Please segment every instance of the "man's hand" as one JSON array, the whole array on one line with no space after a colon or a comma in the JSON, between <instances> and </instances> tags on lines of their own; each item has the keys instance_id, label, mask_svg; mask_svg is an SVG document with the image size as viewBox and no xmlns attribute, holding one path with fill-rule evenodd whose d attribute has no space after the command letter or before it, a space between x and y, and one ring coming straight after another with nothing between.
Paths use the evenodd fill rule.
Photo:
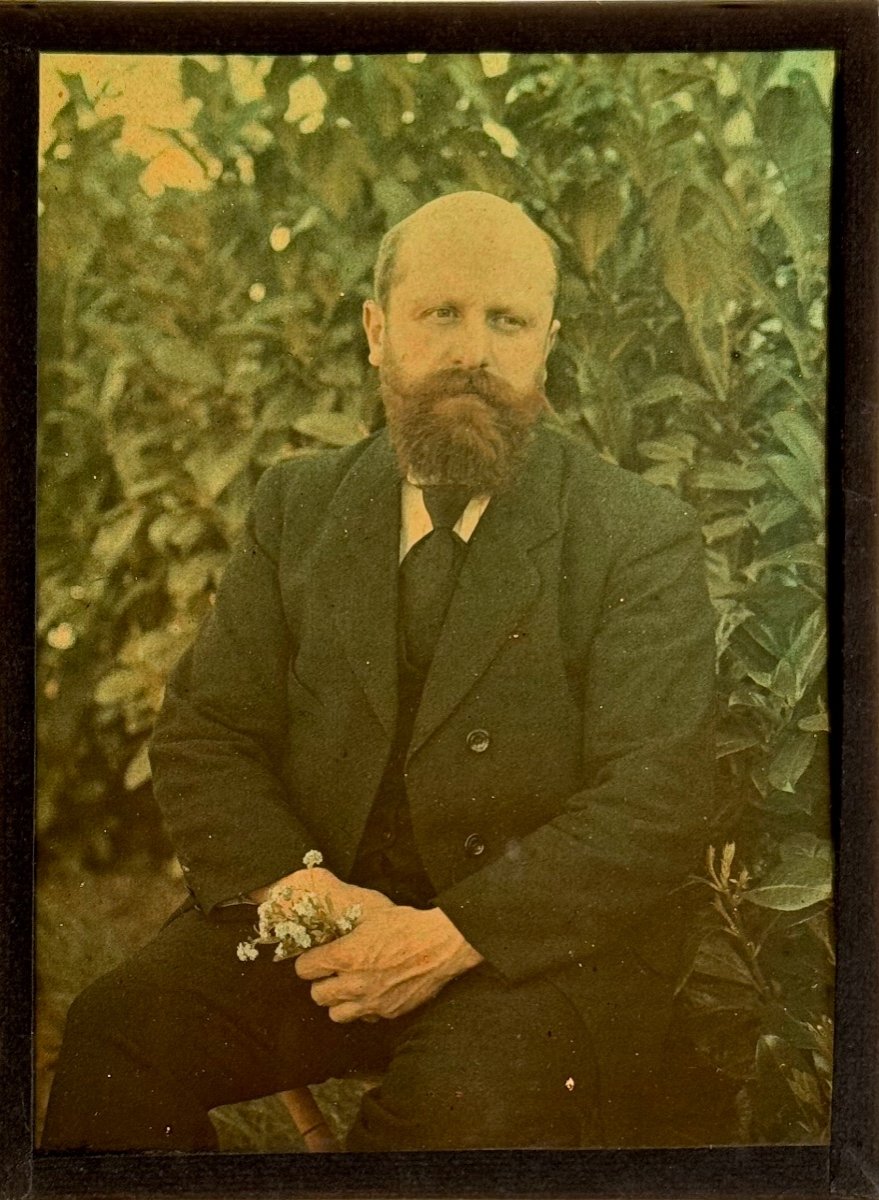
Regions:
<instances>
[{"instance_id":1,"label":"man's hand","mask_svg":"<svg viewBox=\"0 0 879 1200\"><path fill-rule=\"evenodd\" d=\"M395 1018L433 998L449 980L480 963L483 959L439 908L425 911L389 904L364 911L364 917L351 933L329 944L305 952L296 959L295 968L302 979L315 980L311 990L314 1002L328 1008L331 1020L343 1023L362 1018Z\"/></svg>"},{"instance_id":2,"label":"man's hand","mask_svg":"<svg viewBox=\"0 0 879 1200\"><path fill-rule=\"evenodd\" d=\"M274 892L290 886L296 892L312 892L329 900L337 915L341 915L348 906L359 904L365 915L375 910L392 906L392 901L380 892L343 882L330 871L319 867L296 871L272 884L251 892L250 897L260 905Z\"/></svg>"}]
</instances>

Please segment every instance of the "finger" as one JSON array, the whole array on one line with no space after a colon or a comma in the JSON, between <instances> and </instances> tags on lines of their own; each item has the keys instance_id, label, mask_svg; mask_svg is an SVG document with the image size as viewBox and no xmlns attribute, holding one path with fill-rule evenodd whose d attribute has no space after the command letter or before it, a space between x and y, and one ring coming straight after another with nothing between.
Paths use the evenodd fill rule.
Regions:
<instances>
[{"instance_id":1,"label":"finger","mask_svg":"<svg viewBox=\"0 0 879 1200\"><path fill-rule=\"evenodd\" d=\"M319 947L302 953L295 960L295 969L300 978L307 980L321 979L334 974L337 968L333 955L328 947Z\"/></svg>"},{"instance_id":2,"label":"finger","mask_svg":"<svg viewBox=\"0 0 879 1200\"><path fill-rule=\"evenodd\" d=\"M315 1003L325 1007L329 1007L347 1001L360 1000L365 992L363 982L355 977L341 976L333 976L316 982L311 986L311 996Z\"/></svg>"},{"instance_id":3,"label":"finger","mask_svg":"<svg viewBox=\"0 0 879 1200\"><path fill-rule=\"evenodd\" d=\"M330 1007L334 1004L354 998L337 995L336 990L333 985L333 976L328 979L320 980L312 984L310 991L311 997L314 1003L322 1007Z\"/></svg>"},{"instance_id":4,"label":"finger","mask_svg":"<svg viewBox=\"0 0 879 1200\"><path fill-rule=\"evenodd\" d=\"M374 1014L368 1013L362 1003L357 1001L346 1001L329 1008L328 1012L331 1020L337 1023L349 1023L362 1018L370 1017Z\"/></svg>"}]
</instances>

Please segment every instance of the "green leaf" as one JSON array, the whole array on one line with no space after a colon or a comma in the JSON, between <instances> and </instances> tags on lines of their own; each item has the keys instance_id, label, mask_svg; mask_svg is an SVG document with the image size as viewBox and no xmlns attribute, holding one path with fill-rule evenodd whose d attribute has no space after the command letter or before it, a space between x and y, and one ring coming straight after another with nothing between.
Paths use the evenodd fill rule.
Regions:
<instances>
[{"instance_id":1,"label":"green leaf","mask_svg":"<svg viewBox=\"0 0 879 1200\"><path fill-rule=\"evenodd\" d=\"M767 775L769 785L783 792L793 793L798 781L810 763L815 751L815 735L798 732L785 737L770 766Z\"/></svg>"},{"instance_id":2,"label":"green leaf","mask_svg":"<svg viewBox=\"0 0 879 1200\"><path fill-rule=\"evenodd\" d=\"M813 816L813 797L809 795L804 795L801 789L790 793L771 789L762 792L759 801L755 801L757 809L766 811L783 818L791 818L797 815L804 815L812 820ZM760 792L759 785L756 778L752 774L752 781ZM826 808L826 797L823 802Z\"/></svg>"},{"instance_id":3,"label":"green leaf","mask_svg":"<svg viewBox=\"0 0 879 1200\"><path fill-rule=\"evenodd\" d=\"M693 961L693 971L705 975L754 988L754 979L745 962L734 947L730 938L720 933L712 933L700 944Z\"/></svg>"},{"instance_id":4,"label":"green leaf","mask_svg":"<svg viewBox=\"0 0 879 1200\"><path fill-rule=\"evenodd\" d=\"M787 1142L794 1140L795 1134L793 1125L798 1112L789 1081L794 1066L798 1061L797 1055L784 1040L773 1034L762 1034L756 1045L754 1068L756 1078L755 1101L761 1129L765 1129L776 1141Z\"/></svg>"},{"instance_id":5,"label":"green leaf","mask_svg":"<svg viewBox=\"0 0 879 1200\"><path fill-rule=\"evenodd\" d=\"M779 852L783 861L789 861L800 858L820 859L828 864L832 864L833 858L833 848L830 840L818 838L814 833L802 831L797 833L789 835L779 846Z\"/></svg>"},{"instance_id":6,"label":"green leaf","mask_svg":"<svg viewBox=\"0 0 879 1200\"><path fill-rule=\"evenodd\" d=\"M675 67L659 66L645 61L641 85L648 100L652 105L693 85L704 83L706 74Z\"/></svg>"},{"instance_id":7,"label":"green leaf","mask_svg":"<svg viewBox=\"0 0 879 1200\"><path fill-rule=\"evenodd\" d=\"M783 548L765 558L753 561L745 569L745 576L754 581L764 569L771 567L809 566L823 573L826 557L826 551L814 542L806 542Z\"/></svg>"},{"instance_id":8,"label":"green leaf","mask_svg":"<svg viewBox=\"0 0 879 1200\"><path fill-rule=\"evenodd\" d=\"M800 510L797 502L789 496L781 496L761 501L751 506L748 511L748 519L761 534L765 533L793 517Z\"/></svg>"},{"instance_id":9,"label":"green leaf","mask_svg":"<svg viewBox=\"0 0 879 1200\"><path fill-rule=\"evenodd\" d=\"M637 450L646 458L659 462L672 462L681 460L690 464L693 460L693 454L697 444L697 439L687 433L671 433L662 440L652 441L645 441L638 443Z\"/></svg>"},{"instance_id":10,"label":"green leaf","mask_svg":"<svg viewBox=\"0 0 879 1200\"><path fill-rule=\"evenodd\" d=\"M760 1003L759 996L753 987L694 974L686 986L685 993L689 1002L698 1008L706 1010L717 1020L719 1014L727 1013L732 1014L749 1013L758 1008Z\"/></svg>"},{"instance_id":11,"label":"green leaf","mask_svg":"<svg viewBox=\"0 0 879 1200\"><path fill-rule=\"evenodd\" d=\"M151 524L148 533L150 543L161 553L167 552L169 545L189 554L205 531L204 519L198 511L178 509L160 514Z\"/></svg>"},{"instance_id":12,"label":"green leaf","mask_svg":"<svg viewBox=\"0 0 879 1200\"><path fill-rule=\"evenodd\" d=\"M70 101L82 113L90 113L94 111L94 106L87 93L81 74L70 73L59 70L58 75L63 85L67 88Z\"/></svg>"},{"instance_id":13,"label":"green leaf","mask_svg":"<svg viewBox=\"0 0 879 1200\"><path fill-rule=\"evenodd\" d=\"M376 200L383 210L388 228L395 225L406 217L418 207L418 200L414 192L391 175L382 175L375 181L373 189Z\"/></svg>"},{"instance_id":14,"label":"green leaf","mask_svg":"<svg viewBox=\"0 0 879 1200\"><path fill-rule=\"evenodd\" d=\"M332 412L324 413L315 412L299 417L292 423L292 427L303 435L330 446L345 446L355 444L365 436L366 430L361 422L348 414Z\"/></svg>"},{"instance_id":15,"label":"green leaf","mask_svg":"<svg viewBox=\"0 0 879 1200\"><path fill-rule=\"evenodd\" d=\"M718 738L716 754L717 758L723 757L750 749L759 744L759 738L755 733L745 734L731 734L721 733Z\"/></svg>"},{"instance_id":16,"label":"green leaf","mask_svg":"<svg viewBox=\"0 0 879 1200\"><path fill-rule=\"evenodd\" d=\"M172 562L168 567L167 585L168 591L178 609L184 609L193 598L204 593L217 579L226 559L225 555L212 551L206 551L194 555L179 562Z\"/></svg>"},{"instance_id":17,"label":"green leaf","mask_svg":"<svg viewBox=\"0 0 879 1200\"><path fill-rule=\"evenodd\" d=\"M816 487L809 465L801 459L796 459L789 455L767 455L763 460L777 478L788 491L806 510L812 518L823 519L823 490Z\"/></svg>"},{"instance_id":18,"label":"green leaf","mask_svg":"<svg viewBox=\"0 0 879 1200\"><path fill-rule=\"evenodd\" d=\"M213 501L241 474L246 470L250 461L251 449L248 439L242 439L241 442L221 453L206 445L199 448L186 459L185 465L203 497Z\"/></svg>"},{"instance_id":19,"label":"green leaf","mask_svg":"<svg viewBox=\"0 0 879 1200\"><path fill-rule=\"evenodd\" d=\"M703 536L709 545L740 533L747 523L747 518L742 514L720 518L702 527Z\"/></svg>"},{"instance_id":20,"label":"green leaf","mask_svg":"<svg viewBox=\"0 0 879 1200\"><path fill-rule=\"evenodd\" d=\"M803 623L789 649L786 656L791 662L797 674L799 693L801 697L817 679L825 667L827 658L826 610L822 607L815 609Z\"/></svg>"},{"instance_id":21,"label":"green leaf","mask_svg":"<svg viewBox=\"0 0 879 1200\"><path fill-rule=\"evenodd\" d=\"M757 130L790 186L804 185L826 167L829 151L829 117L811 80L802 74L797 86L773 86L761 98L757 106Z\"/></svg>"},{"instance_id":22,"label":"green leaf","mask_svg":"<svg viewBox=\"0 0 879 1200\"><path fill-rule=\"evenodd\" d=\"M770 424L776 435L794 457L807 465L816 485L823 485L825 470L825 445L817 432L799 413L792 411L784 411L774 414L770 419Z\"/></svg>"},{"instance_id":23,"label":"green leaf","mask_svg":"<svg viewBox=\"0 0 879 1200\"><path fill-rule=\"evenodd\" d=\"M650 407L654 405L671 401L683 401L700 408L714 403L713 398L703 387L694 381L675 374L668 374L659 377L635 396L631 402L633 408L638 409Z\"/></svg>"},{"instance_id":24,"label":"green leaf","mask_svg":"<svg viewBox=\"0 0 879 1200\"><path fill-rule=\"evenodd\" d=\"M209 71L204 65L191 58L183 58L180 62L180 79L182 92L185 98L194 97L205 103L209 102L217 90L218 73Z\"/></svg>"},{"instance_id":25,"label":"green leaf","mask_svg":"<svg viewBox=\"0 0 879 1200\"><path fill-rule=\"evenodd\" d=\"M151 770L148 752L149 739L143 741L135 756L129 761L124 774L124 785L127 791L133 791L147 782L151 777Z\"/></svg>"},{"instance_id":26,"label":"green leaf","mask_svg":"<svg viewBox=\"0 0 879 1200\"><path fill-rule=\"evenodd\" d=\"M223 379L218 367L211 355L179 338L154 336L147 339L147 354L152 364L159 373L179 383L203 389L222 388Z\"/></svg>"},{"instance_id":27,"label":"green leaf","mask_svg":"<svg viewBox=\"0 0 879 1200\"><path fill-rule=\"evenodd\" d=\"M124 668L114 670L100 680L95 688L94 697L97 704L109 707L116 707L139 696L141 692L141 680L138 672Z\"/></svg>"},{"instance_id":28,"label":"green leaf","mask_svg":"<svg viewBox=\"0 0 879 1200\"><path fill-rule=\"evenodd\" d=\"M143 510L121 511L115 518L101 526L92 545L92 554L102 565L108 571L113 569L131 549L134 538L140 527L144 517Z\"/></svg>"},{"instance_id":29,"label":"green leaf","mask_svg":"<svg viewBox=\"0 0 879 1200\"><path fill-rule=\"evenodd\" d=\"M816 855L812 857L799 855L783 861L761 881L760 885L743 893L744 899L759 907L786 912L800 910L830 899L832 895L832 863L825 857Z\"/></svg>"},{"instance_id":30,"label":"green leaf","mask_svg":"<svg viewBox=\"0 0 879 1200\"><path fill-rule=\"evenodd\" d=\"M701 463L694 473L694 482L696 487L721 491L753 491L762 488L766 481L761 471L754 466L747 467L738 463L718 460Z\"/></svg>"},{"instance_id":31,"label":"green leaf","mask_svg":"<svg viewBox=\"0 0 879 1200\"><path fill-rule=\"evenodd\" d=\"M606 179L597 182L586 188L571 223L581 262L587 274L591 274L604 253L612 243L622 220L624 205L619 185L615 179Z\"/></svg>"},{"instance_id":32,"label":"green leaf","mask_svg":"<svg viewBox=\"0 0 879 1200\"><path fill-rule=\"evenodd\" d=\"M660 147L666 147L690 137L700 129L700 120L695 113L680 112L675 114L656 131L653 140L653 145Z\"/></svg>"},{"instance_id":33,"label":"green leaf","mask_svg":"<svg viewBox=\"0 0 879 1200\"><path fill-rule=\"evenodd\" d=\"M768 686L773 693L781 698L788 707L793 707L801 697L801 693L796 672L787 658L782 658L778 663L768 682Z\"/></svg>"},{"instance_id":34,"label":"green leaf","mask_svg":"<svg viewBox=\"0 0 879 1200\"><path fill-rule=\"evenodd\" d=\"M798 723L798 728L806 732L816 733L819 732L828 732L830 728L829 719L829 712L822 711L803 718Z\"/></svg>"},{"instance_id":35,"label":"green leaf","mask_svg":"<svg viewBox=\"0 0 879 1200\"><path fill-rule=\"evenodd\" d=\"M657 463L649 467L642 472L643 478L658 486L676 489L679 484L686 465L682 460Z\"/></svg>"}]
</instances>

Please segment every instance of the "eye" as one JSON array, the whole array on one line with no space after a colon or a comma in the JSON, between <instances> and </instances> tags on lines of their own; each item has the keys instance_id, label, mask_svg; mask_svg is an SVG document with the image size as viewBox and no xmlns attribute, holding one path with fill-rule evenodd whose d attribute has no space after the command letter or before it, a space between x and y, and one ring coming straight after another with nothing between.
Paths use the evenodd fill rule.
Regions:
<instances>
[{"instance_id":1,"label":"eye","mask_svg":"<svg viewBox=\"0 0 879 1200\"><path fill-rule=\"evenodd\" d=\"M428 311L427 316L434 321L443 324L447 324L456 319L458 315L458 311L454 306L447 305L437 307Z\"/></svg>"},{"instance_id":2,"label":"eye","mask_svg":"<svg viewBox=\"0 0 879 1200\"><path fill-rule=\"evenodd\" d=\"M506 332L514 332L526 327L527 323L525 319L513 313L497 313L492 315L491 319L496 328Z\"/></svg>"}]
</instances>

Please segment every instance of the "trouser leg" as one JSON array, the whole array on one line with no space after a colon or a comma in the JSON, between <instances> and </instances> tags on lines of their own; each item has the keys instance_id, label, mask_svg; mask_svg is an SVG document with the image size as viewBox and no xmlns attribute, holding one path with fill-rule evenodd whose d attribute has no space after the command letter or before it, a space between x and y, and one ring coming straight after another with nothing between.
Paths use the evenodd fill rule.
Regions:
<instances>
[{"instance_id":1,"label":"trouser leg","mask_svg":"<svg viewBox=\"0 0 879 1200\"><path fill-rule=\"evenodd\" d=\"M71 1008L48 1109L42 1145L44 1149L215 1149L218 1143L207 1112L218 1105L250 1099L357 1070L376 1070L385 1062L387 1030L365 1024L337 1025L310 998L309 986L296 976L293 961L274 963L267 947L255 962L239 962L236 944L252 933L253 909L222 909L217 919L192 911L175 920L133 958L85 990Z\"/></svg>"},{"instance_id":2,"label":"trouser leg","mask_svg":"<svg viewBox=\"0 0 879 1200\"><path fill-rule=\"evenodd\" d=\"M347 1144L350 1150L578 1147L596 1101L597 1077L589 1035L567 998L546 980L511 986L489 968L479 967L447 985L435 999L397 1024L395 1053L378 1088L366 1095Z\"/></svg>"}]
</instances>

